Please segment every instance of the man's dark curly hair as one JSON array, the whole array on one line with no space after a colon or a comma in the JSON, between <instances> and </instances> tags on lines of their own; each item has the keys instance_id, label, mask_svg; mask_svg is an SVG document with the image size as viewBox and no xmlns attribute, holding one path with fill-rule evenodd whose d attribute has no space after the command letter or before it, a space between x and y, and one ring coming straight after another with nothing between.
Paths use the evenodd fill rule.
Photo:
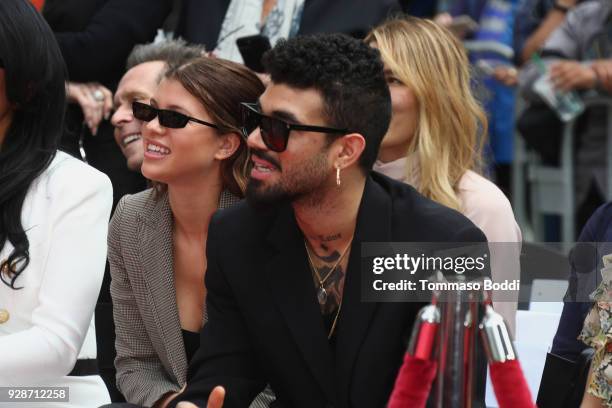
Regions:
<instances>
[{"instance_id":1,"label":"man's dark curly hair","mask_svg":"<svg viewBox=\"0 0 612 408\"><path fill-rule=\"evenodd\" d=\"M383 65L378 51L361 41L342 34L320 34L311 36L300 36L287 40L280 40L275 47L264 55L263 63L273 83L282 84L301 89L314 88L321 92L324 103L324 114L329 122L327 125L362 134L366 141L366 147L360 158L360 165L365 170L370 170L376 159L381 141L388 128L391 116L391 102L388 87L384 76Z\"/></svg>"}]
</instances>

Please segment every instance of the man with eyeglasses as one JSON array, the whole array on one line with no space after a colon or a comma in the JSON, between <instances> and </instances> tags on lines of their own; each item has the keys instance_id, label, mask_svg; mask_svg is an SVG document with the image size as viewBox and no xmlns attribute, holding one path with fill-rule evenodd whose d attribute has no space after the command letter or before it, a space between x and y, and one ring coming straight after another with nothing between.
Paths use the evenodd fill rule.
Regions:
<instances>
[{"instance_id":1,"label":"man with eyeglasses","mask_svg":"<svg viewBox=\"0 0 612 408\"><path fill-rule=\"evenodd\" d=\"M210 225L207 251L208 267L206 275L208 322L202 331L200 348L191 363L187 389L172 402L189 401L203 407L246 407L268 382L278 397L272 407L383 407L387 404L420 303L362 303L361 242L417 241L485 242L484 234L462 215L425 199L409 186L371 172L381 140L388 127L391 114L390 97L378 51L361 42L339 34L299 37L280 43L263 57L272 81L258 101L243 104L244 132L252 152L252 169L247 188L247 201L215 215ZM193 407L189 402L180 402L178 407Z\"/></svg>"}]
</instances>

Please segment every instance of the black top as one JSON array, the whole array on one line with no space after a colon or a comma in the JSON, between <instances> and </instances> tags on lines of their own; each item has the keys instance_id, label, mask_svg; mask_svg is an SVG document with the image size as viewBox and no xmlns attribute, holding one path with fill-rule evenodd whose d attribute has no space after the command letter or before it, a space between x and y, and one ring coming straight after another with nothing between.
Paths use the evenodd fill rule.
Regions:
<instances>
[{"instance_id":1,"label":"black top","mask_svg":"<svg viewBox=\"0 0 612 408\"><path fill-rule=\"evenodd\" d=\"M334 406L340 408L377 408L386 406L402 361L415 317L423 303L361 302L361 285L366 276L361 268L361 242L487 242L484 234L463 215L425 198L410 186L373 172L366 182L357 219L355 234L349 257L341 311L335 334L335 352L332 352L316 295L302 234L298 226L291 206L286 202L263 214L250 207L245 201L216 213L210 223L207 250L208 265L206 275L208 321L202 330L200 347L191 361L187 389L169 405L174 406L182 399L204 406L213 387L223 385L227 391L223 408L246 407L269 383L276 394L276 406L299 408Z\"/></svg>"},{"instance_id":2,"label":"black top","mask_svg":"<svg viewBox=\"0 0 612 408\"><path fill-rule=\"evenodd\" d=\"M194 332L183 329L181 330L185 349L188 364L190 362L193 356L199 347L200 335L199 333Z\"/></svg>"}]
</instances>

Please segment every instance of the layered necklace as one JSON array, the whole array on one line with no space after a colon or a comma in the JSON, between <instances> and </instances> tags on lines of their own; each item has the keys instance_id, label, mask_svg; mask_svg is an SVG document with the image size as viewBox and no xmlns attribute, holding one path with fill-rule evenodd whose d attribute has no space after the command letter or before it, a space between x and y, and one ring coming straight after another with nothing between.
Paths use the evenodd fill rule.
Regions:
<instances>
[{"instance_id":1,"label":"layered necklace","mask_svg":"<svg viewBox=\"0 0 612 408\"><path fill-rule=\"evenodd\" d=\"M304 242L307 254L310 267L316 278L319 283L319 286L317 290L317 300L322 307L326 302L328 297L328 294L325 288L325 283L328 279L333 273L342 261L349 249L352 243L352 237L348 244L336 262L326 275L322 278L317 270L314 263L306 240Z\"/></svg>"}]
</instances>

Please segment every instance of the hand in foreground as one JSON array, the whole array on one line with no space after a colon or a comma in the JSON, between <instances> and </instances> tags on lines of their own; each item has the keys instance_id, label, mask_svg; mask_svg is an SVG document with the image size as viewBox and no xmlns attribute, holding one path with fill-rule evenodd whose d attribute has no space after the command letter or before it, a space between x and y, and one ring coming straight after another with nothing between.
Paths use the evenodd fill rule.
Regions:
<instances>
[{"instance_id":1,"label":"hand in foreground","mask_svg":"<svg viewBox=\"0 0 612 408\"><path fill-rule=\"evenodd\" d=\"M82 109L85 122L93 135L97 133L98 127L101 121L109 118L113 106L112 97L112 93L105 87L98 83L85 83L67 82L67 96L69 102L78 103Z\"/></svg>"},{"instance_id":2,"label":"hand in foreground","mask_svg":"<svg viewBox=\"0 0 612 408\"><path fill-rule=\"evenodd\" d=\"M612 59L608 59L604 60L597 60L593 62L591 66L596 74L598 80L601 87L608 92L612 93Z\"/></svg>"},{"instance_id":3,"label":"hand in foreground","mask_svg":"<svg viewBox=\"0 0 612 408\"><path fill-rule=\"evenodd\" d=\"M224 400L225 394L225 389L220 386L216 386L210 394L206 408L222 408ZM181 402L177 404L177 408L199 408L195 404L188 402Z\"/></svg>"},{"instance_id":4,"label":"hand in foreground","mask_svg":"<svg viewBox=\"0 0 612 408\"><path fill-rule=\"evenodd\" d=\"M595 71L589 66L584 65L577 61L563 61L552 64L550 71L550 77L554 85L558 90L565 91L569 91L581 89L590 89L594 88L597 82L597 77Z\"/></svg>"}]
</instances>

